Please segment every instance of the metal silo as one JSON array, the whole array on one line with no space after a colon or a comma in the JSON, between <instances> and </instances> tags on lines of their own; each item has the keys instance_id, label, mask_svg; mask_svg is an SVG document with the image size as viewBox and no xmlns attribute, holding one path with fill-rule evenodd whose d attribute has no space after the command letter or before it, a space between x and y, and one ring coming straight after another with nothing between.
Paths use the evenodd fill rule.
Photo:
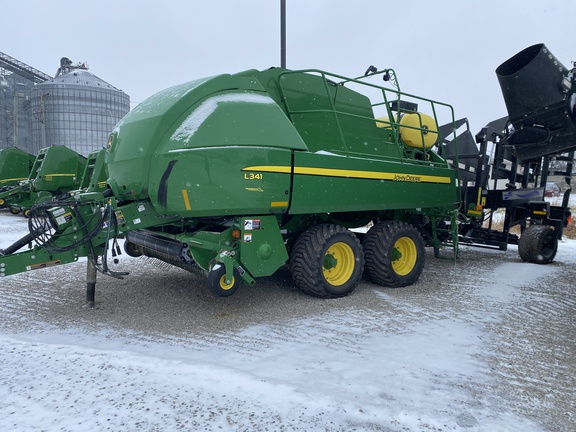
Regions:
<instances>
[{"instance_id":1,"label":"metal silo","mask_svg":"<svg viewBox=\"0 0 576 432\"><path fill-rule=\"evenodd\" d=\"M68 58L63 58L56 77L37 85L31 90L30 97L32 140L35 146L34 154L41 148L53 145L64 145L84 156L105 146L110 132L118 121L130 110L129 95L109 84L88 71L85 65L72 66Z\"/></svg>"}]
</instances>

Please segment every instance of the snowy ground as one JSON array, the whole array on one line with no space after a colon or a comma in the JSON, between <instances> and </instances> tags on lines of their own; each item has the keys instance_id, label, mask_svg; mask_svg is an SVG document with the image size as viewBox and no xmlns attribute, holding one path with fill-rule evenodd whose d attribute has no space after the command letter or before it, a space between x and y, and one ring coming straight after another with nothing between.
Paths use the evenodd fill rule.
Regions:
<instances>
[{"instance_id":1,"label":"snowy ground","mask_svg":"<svg viewBox=\"0 0 576 432\"><path fill-rule=\"evenodd\" d=\"M358 431L576 431L576 304L575 289L576 240L561 241L556 262L545 267L521 262L513 249L506 252L465 248L458 263L428 257L425 270L418 284L402 289L385 289L363 282L351 296L335 300L318 300L303 295L294 288L285 269L224 300L206 294L202 279L177 269L166 272L144 260L123 260L133 274L121 282L99 275L96 310L82 309L85 270L83 262L0 279L0 431L170 431L174 430L289 431L295 430ZM0 212L0 247L5 247L25 232L25 219Z\"/></svg>"}]
</instances>

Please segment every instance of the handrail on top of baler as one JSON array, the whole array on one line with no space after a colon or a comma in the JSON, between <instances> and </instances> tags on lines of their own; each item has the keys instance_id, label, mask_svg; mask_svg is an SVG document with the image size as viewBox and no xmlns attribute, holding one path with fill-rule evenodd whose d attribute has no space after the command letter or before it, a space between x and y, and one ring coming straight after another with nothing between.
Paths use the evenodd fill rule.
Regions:
<instances>
[{"instance_id":1,"label":"handrail on top of baler","mask_svg":"<svg viewBox=\"0 0 576 432\"><path fill-rule=\"evenodd\" d=\"M354 83L362 86L379 90L383 100L375 103L368 97L372 108L385 106L389 119L395 119L389 121L396 144L400 145L399 132L401 111L414 112L399 108L395 110L397 119L393 113L393 103L400 107L404 98L425 102L430 105L435 123L439 126L437 106L442 106L449 111L450 122L455 125L455 116L453 107L449 104L423 97L400 91L395 78L398 89L387 88L364 80L387 71L397 77L393 69L387 69L375 72L359 78L351 78L317 69L304 69L300 70L287 70L279 74L279 82L282 98L288 115L292 120L292 114L327 112L333 113L342 141L346 142L339 119L337 114L359 118L374 122L374 118L367 117L345 112L337 111L335 105L335 99L337 95L337 88L333 98L327 84L336 86ZM331 109L295 110L291 109L281 83L281 76L301 73L317 74L323 78L324 86L329 101ZM408 125L401 125L406 128L418 130L424 133L426 129ZM449 135L453 137L452 141L456 143L457 138L455 126ZM440 145L442 141L439 134L435 145ZM457 171L458 189L460 189L460 179ZM388 97L388 93L394 94L393 98Z\"/></svg>"}]
</instances>

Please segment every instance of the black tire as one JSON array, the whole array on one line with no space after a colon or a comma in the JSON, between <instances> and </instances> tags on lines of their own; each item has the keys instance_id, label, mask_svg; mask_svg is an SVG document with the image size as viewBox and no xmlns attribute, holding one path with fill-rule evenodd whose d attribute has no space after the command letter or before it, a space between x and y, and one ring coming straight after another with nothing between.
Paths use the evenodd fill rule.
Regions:
<instances>
[{"instance_id":1,"label":"black tire","mask_svg":"<svg viewBox=\"0 0 576 432\"><path fill-rule=\"evenodd\" d=\"M408 223L397 221L382 221L373 226L365 236L363 243L365 258L365 278L371 282L387 287L403 287L415 283L421 275L425 262L425 247L424 242L418 230Z\"/></svg>"},{"instance_id":2,"label":"black tire","mask_svg":"<svg viewBox=\"0 0 576 432\"><path fill-rule=\"evenodd\" d=\"M532 225L524 230L519 240L518 247L518 251L522 261L539 264L548 264L552 262L556 256L558 245L558 239L556 231L552 227L545 225Z\"/></svg>"},{"instance_id":3,"label":"black tire","mask_svg":"<svg viewBox=\"0 0 576 432\"><path fill-rule=\"evenodd\" d=\"M292 278L298 288L309 295L322 298L336 298L346 296L352 292L362 277L364 262L362 247L356 235L342 226L330 224L322 224L311 227L300 236L292 249L289 266Z\"/></svg>"},{"instance_id":4,"label":"black tire","mask_svg":"<svg viewBox=\"0 0 576 432\"><path fill-rule=\"evenodd\" d=\"M238 290L241 280L238 270L234 268L232 279L228 284L226 281L226 270L224 264L216 263L211 269L208 274L207 287L215 295L221 297L228 297L234 294Z\"/></svg>"},{"instance_id":5,"label":"black tire","mask_svg":"<svg viewBox=\"0 0 576 432\"><path fill-rule=\"evenodd\" d=\"M10 207L9 210L10 213L14 215L16 215L20 213L20 209L16 207Z\"/></svg>"},{"instance_id":6,"label":"black tire","mask_svg":"<svg viewBox=\"0 0 576 432\"><path fill-rule=\"evenodd\" d=\"M143 255L140 247L133 243L127 240L125 240L123 247L124 250L127 255L134 258L137 258Z\"/></svg>"}]
</instances>

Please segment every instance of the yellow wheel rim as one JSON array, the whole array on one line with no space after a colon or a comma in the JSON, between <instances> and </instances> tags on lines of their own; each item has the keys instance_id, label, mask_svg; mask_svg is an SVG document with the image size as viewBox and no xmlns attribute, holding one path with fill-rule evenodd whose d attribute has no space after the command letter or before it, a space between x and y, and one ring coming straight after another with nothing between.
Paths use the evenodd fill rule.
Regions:
<instances>
[{"instance_id":1,"label":"yellow wheel rim","mask_svg":"<svg viewBox=\"0 0 576 432\"><path fill-rule=\"evenodd\" d=\"M355 257L352 248L347 244L343 242L338 242L331 245L326 252L323 262L323 275L327 282L334 286L340 286L347 282L351 277L355 267Z\"/></svg>"},{"instance_id":2,"label":"yellow wheel rim","mask_svg":"<svg viewBox=\"0 0 576 432\"><path fill-rule=\"evenodd\" d=\"M401 237L395 242L392 257L392 268L399 276L406 276L413 270L416 264L418 256L416 245L412 239L408 237Z\"/></svg>"},{"instance_id":3,"label":"yellow wheel rim","mask_svg":"<svg viewBox=\"0 0 576 432\"><path fill-rule=\"evenodd\" d=\"M224 274L220 279L219 283L222 290L227 290L225 291L232 289L235 283L235 279L233 275L229 283L226 283L226 274Z\"/></svg>"},{"instance_id":4,"label":"yellow wheel rim","mask_svg":"<svg viewBox=\"0 0 576 432\"><path fill-rule=\"evenodd\" d=\"M0 205L4 205L5 201L4 199L0 199Z\"/></svg>"}]
</instances>

